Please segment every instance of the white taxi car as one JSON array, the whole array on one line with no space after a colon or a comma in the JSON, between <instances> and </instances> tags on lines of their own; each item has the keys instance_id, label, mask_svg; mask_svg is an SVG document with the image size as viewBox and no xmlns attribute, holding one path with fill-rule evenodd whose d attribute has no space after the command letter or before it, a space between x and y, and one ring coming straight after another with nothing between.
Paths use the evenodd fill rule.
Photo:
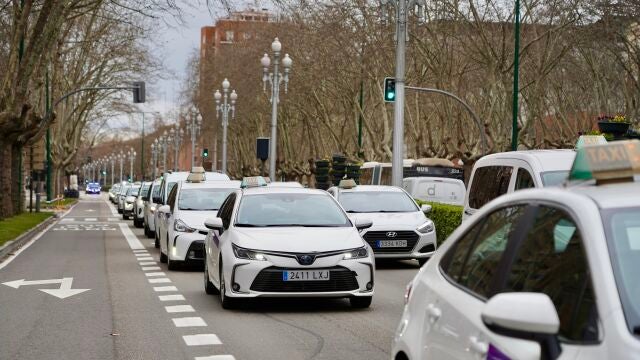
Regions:
<instances>
[{"instance_id":1,"label":"white taxi car","mask_svg":"<svg viewBox=\"0 0 640 360\"><path fill-rule=\"evenodd\" d=\"M373 226L362 233L363 237L372 248L376 258L409 259L417 259L421 266L429 259L436 249L436 230L433 222L424 215L431 210L431 205L418 206L414 200L401 188L392 186L376 185L356 185L353 180L342 180L339 187L333 187L327 190L330 194L336 198L348 214L351 219L358 219L365 218L373 222Z\"/></svg>"},{"instance_id":2,"label":"white taxi car","mask_svg":"<svg viewBox=\"0 0 640 360\"><path fill-rule=\"evenodd\" d=\"M218 217L206 220L204 225L210 230L205 241L205 264L204 281L205 291L209 294L219 294L223 308L234 307L240 299L262 297L324 297L349 298L352 307L361 308L370 306L374 290L374 260L370 248L358 232L372 225L370 221L358 220L354 225L337 202L324 191L311 189L284 187L267 187L265 182L258 179L260 186L243 188L229 195L218 213Z\"/></svg>"},{"instance_id":3,"label":"white taxi car","mask_svg":"<svg viewBox=\"0 0 640 360\"><path fill-rule=\"evenodd\" d=\"M405 309L395 336L392 353L392 359L523 359L640 359L640 251L640 171L640 141L628 141L585 147L578 151L568 182L564 187L523 190L498 198L482 208L452 234L426 266L422 268L407 288Z\"/></svg>"},{"instance_id":4,"label":"white taxi car","mask_svg":"<svg viewBox=\"0 0 640 360\"><path fill-rule=\"evenodd\" d=\"M152 184L148 193L144 200L143 220L144 234L149 238L155 238L155 212L157 207L160 207L156 202L160 195L160 191L161 179L156 179ZM156 237L155 246L157 248L159 248L159 242Z\"/></svg>"},{"instance_id":5,"label":"white taxi car","mask_svg":"<svg viewBox=\"0 0 640 360\"><path fill-rule=\"evenodd\" d=\"M203 178L197 178L197 174L191 174L186 181L179 181L169 194L166 205L162 206L158 209L160 222L158 238L160 247L160 262L167 263L170 270L175 270L179 264L186 262L199 262L203 261L204 241L207 231L204 225L205 219L214 216L228 195L240 187L240 181L215 181L205 182Z\"/></svg>"}]
</instances>

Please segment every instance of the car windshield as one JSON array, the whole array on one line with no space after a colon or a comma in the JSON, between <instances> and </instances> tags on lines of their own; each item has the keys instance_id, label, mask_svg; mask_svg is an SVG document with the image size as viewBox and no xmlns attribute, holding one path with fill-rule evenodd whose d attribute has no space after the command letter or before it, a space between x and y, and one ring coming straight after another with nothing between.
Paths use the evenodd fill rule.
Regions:
<instances>
[{"instance_id":1,"label":"car windshield","mask_svg":"<svg viewBox=\"0 0 640 360\"><path fill-rule=\"evenodd\" d=\"M542 172L541 175L543 186L546 187L558 186L562 184L568 177L569 171L550 171Z\"/></svg>"},{"instance_id":2,"label":"car windshield","mask_svg":"<svg viewBox=\"0 0 640 360\"><path fill-rule=\"evenodd\" d=\"M228 195L236 189L224 188L205 188L201 189L181 189L178 201L179 210L187 210L210 211L218 210Z\"/></svg>"},{"instance_id":3,"label":"car windshield","mask_svg":"<svg viewBox=\"0 0 640 360\"><path fill-rule=\"evenodd\" d=\"M349 220L331 197L327 194L293 193L274 193L270 194L259 194L243 196L239 206L238 213L235 225L241 227L287 227L292 226L315 227L346 227L351 225Z\"/></svg>"},{"instance_id":4,"label":"car windshield","mask_svg":"<svg viewBox=\"0 0 640 360\"><path fill-rule=\"evenodd\" d=\"M126 195L129 196L137 196L140 188L139 186L135 186L128 189Z\"/></svg>"},{"instance_id":5,"label":"car windshield","mask_svg":"<svg viewBox=\"0 0 640 360\"><path fill-rule=\"evenodd\" d=\"M355 191L351 192L343 192L340 194L339 201L348 213L367 213L390 212L415 212L419 210L412 199L403 192L379 191Z\"/></svg>"},{"instance_id":6,"label":"car windshield","mask_svg":"<svg viewBox=\"0 0 640 360\"><path fill-rule=\"evenodd\" d=\"M633 334L640 335L640 289L640 283L636 277L640 272L640 208L623 208L602 211L607 235L608 246L618 290L629 329Z\"/></svg>"},{"instance_id":7,"label":"car windshield","mask_svg":"<svg viewBox=\"0 0 640 360\"><path fill-rule=\"evenodd\" d=\"M153 186L152 193L152 197L158 197L160 196L161 188L160 184L154 184Z\"/></svg>"},{"instance_id":8,"label":"car windshield","mask_svg":"<svg viewBox=\"0 0 640 360\"><path fill-rule=\"evenodd\" d=\"M147 196L148 193L151 186L151 184L147 184L143 186L140 192L141 197L143 197Z\"/></svg>"},{"instance_id":9,"label":"car windshield","mask_svg":"<svg viewBox=\"0 0 640 360\"><path fill-rule=\"evenodd\" d=\"M130 188L131 186L126 185L122 187L120 191L120 195L125 195Z\"/></svg>"}]
</instances>

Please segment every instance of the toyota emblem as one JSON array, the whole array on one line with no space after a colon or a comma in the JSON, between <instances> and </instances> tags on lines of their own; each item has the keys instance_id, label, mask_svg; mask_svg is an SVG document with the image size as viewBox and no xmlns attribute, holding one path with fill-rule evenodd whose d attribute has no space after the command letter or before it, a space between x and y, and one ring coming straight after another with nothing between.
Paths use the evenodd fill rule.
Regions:
<instances>
[{"instance_id":1,"label":"toyota emblem","mask_svg":"<svg viewBox=\"0 0 640 360\"><path fill-rule=\"evenodd\" d=\"M299 264L304 265L311 265L315 261L315 257L316 256L304 254L306 255L298 255L297 258Z\"/></svg>"},{"instance_id":2,"label":"toyota emblem","mask_svg":"<svg viewBox=\"0 0 640 360\"><path fill-rule=\"evenodd\" d=\"M397 237L397 233L395 232L387 232L386 235L388 238L393 238Z\"/></svg>"}]
</instances>

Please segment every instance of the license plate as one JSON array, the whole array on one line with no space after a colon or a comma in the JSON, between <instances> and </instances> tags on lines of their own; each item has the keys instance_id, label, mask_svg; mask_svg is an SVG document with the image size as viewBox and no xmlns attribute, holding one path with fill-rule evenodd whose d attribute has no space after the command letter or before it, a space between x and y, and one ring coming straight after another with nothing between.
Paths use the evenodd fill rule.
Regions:
<instances>
[{"instance_id":1,"label":"license plate","mask_svg":"<svg viewBox=\"0 0 640 360\"><path fill-rule=\"evenodd\" d=\"M325 281L330 279L330 271L324 271L316 270L318 271L310 270L284 270L283 273L283 281Z\"/></svg>"},{"instance_id":2,"label":"license plate","mask_svg":"<svg viewBox=\"0 0 640 360\"><path fill-rule=\"evenodd\" d=\"M403 247L407 247L407 240L378 240L377 243L377 247L380 248L388 248Z\"/></svg>"}]
</instances>

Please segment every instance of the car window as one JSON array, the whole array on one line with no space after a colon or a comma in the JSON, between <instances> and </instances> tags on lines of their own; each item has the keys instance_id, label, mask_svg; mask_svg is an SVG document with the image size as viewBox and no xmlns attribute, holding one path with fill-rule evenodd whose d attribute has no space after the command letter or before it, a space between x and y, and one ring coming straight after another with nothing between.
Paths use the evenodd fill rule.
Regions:
<instances>
[{"instance_id":1,"label":"car window","mask_svg":"<svg viewBox=\"0 0 640 360\"><path fill-rule=\"evenodd\" d=\"M172 212L173 212L175 204L177 189L179 188L176 186L174 186L171 190L167 199L167 203L170 207Z\"/></svg>"},{"instance_id":2,"label":"car window","mask_svg":"<svg viewBox=\"0 0 640 360\"><path fill-rule=\"evenodd\" d=\"M443 262L447 267L442 269L453 281L482 297L489 298L493 293L494 278L498 273L498 268L508 242L524 212L526 206L511 206L497 210L488 215L468 231L449 251Z\"/></svg>"},{"instance_id":3,"label":"car window","mask_svg":"<svg viewBox=\"0 0 640 360\"><path fill-rule=\"evenodd\" d=\"M568 341L594 341L598 339L597 315L595 298L591 281L588 264L583 247L582 237L579 230L569 215L562 210L550 207L540 206L537 211L533 222L515 253L511 268L506 277L506 286L500 291L509 292L537 292L547 294L554 303L560 319L559 337Z\"/></svg>"},{"instance_id":4,"label":"car window","mask_svg":"<svg viewBox=\"0 0 640 360\"><path fill-rule=\"evenodd\" d=\"M180 210L214 211L219 209L223 202L234 189L230 188L196 188L192 189L183 189L180 193L178 201Z\"/></svg>"},{"instance_id":5,"label":"car window","mask_svg":"<svg viewBox=\"0 0 640 360\"><path fill-rule=\"evenodd\" d=\"M354 191L350 192L341 192L339 199L340 203L347 213L368 213L391 212L415 212L419 210L414 201L405 192L397 191Z\"/></svg>"},{"instance_id":6,"label":"car window","mask_svg":"<svg viewBox=\"0 0 640 360\"><path fill-rule=\"evenodd\" d=\"M469 191L469 206L474 209L478 209L487 203L499 196L507 193L510 180L513 168L510 166L487 166L477 168L473 178L473 182Z\"/></svg>"},{"instance_id":7,"label":"car window","mask_svg":"<svg viewBox=\"0 0 640 360\"><path fill-rule=\"evenodd\" d=\"M523 168L519 168L517 173L515 186L515 190L519 190L531 188L535 188L535 184L532 176L529 171Z\"/></svg>"}]
</instances>

